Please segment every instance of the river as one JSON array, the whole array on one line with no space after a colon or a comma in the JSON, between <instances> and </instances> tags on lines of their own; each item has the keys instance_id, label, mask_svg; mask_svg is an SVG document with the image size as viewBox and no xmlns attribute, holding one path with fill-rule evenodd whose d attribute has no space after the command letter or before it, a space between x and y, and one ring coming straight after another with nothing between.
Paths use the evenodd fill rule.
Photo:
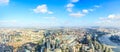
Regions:
<instances>
[{"instance_id":1,"label":"river","mask_svg":"<svg viewBox=\"0 0 120 52\"><path fill-rule=\"evenodd\" d=\"M116 43L112 42L109 38L112 34L107 34L109 35L104 35L98 38L98 40L102 43L106 45L108 45L116 47L117 48L113 48L113 51L116 52L120 52L120 45L119 45ZM120 34L120 32L118 33L113 33L116 34Z\"/></svg>"}]
</instances>

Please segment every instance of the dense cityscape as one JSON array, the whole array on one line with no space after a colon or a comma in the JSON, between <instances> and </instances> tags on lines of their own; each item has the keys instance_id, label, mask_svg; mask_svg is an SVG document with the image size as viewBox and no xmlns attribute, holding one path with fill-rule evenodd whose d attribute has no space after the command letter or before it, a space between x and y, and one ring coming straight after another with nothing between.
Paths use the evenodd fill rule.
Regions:
<instances>
[{"instance_id":1,"label":"dense cityscape","mask_svg":"<svg viewBox=\"0 0 120 52\"><path fill-rule=\"evenodd\" d=\"M0 52L113 52L116 47L117 46L115 46L108 44L102 42L102 40L105 40L105 38L100 40L99 39L103 37L101 36L111 36L108 38L109 40L110 41L118 46L120 45L120 38L116 38L116 37L120 37L120 35L118 34L116 35L112 33L118 33L120 30L120 29L116 30L115 28L102 28L96 27L82 28L78 27L72 28L74 27L68 28L63 27L61 28L50 28L46 29L34 28L0 28ZM111 34L113 35L108 35ZM107 43L109 43L108 41ZM117 51L119 51L118 49Z\"/></svg>"}]
</instances>

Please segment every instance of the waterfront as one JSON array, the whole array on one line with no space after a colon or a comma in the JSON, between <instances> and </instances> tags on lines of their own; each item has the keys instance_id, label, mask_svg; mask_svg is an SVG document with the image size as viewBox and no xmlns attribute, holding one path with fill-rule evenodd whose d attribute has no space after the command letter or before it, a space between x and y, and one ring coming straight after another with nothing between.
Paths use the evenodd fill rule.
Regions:
<instances>
[{"instance_id":1,"label":"waterfront","mask_svg":"<svg viewBox=\"0 0 120 52\"><path fill-rule=\"evenodd\" d=\"M118 44L113 42L109 39L111 35L114 35L112 34L107 34L105 35L104 35L98 38L100 42L109 46L112 46L114 51L116 52L120 52L120 45L118 45ZM116 34L120 34L120 33L113 33Z\"/></svg>"}]
</instances>

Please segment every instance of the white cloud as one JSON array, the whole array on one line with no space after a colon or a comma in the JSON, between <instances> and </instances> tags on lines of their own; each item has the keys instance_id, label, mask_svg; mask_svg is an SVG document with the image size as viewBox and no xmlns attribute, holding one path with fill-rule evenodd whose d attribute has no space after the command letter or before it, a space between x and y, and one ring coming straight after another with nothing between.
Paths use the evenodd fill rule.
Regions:
<instances>
[{"instance_id":1,"label":"white cloud","mask_svg":"<svg viewBox=\"0 0 120 52\"><path fill-rule=\"evenodd\" d=\"M71 0L71 2L75 3L79 1L80 0Z\"/></svg>"},{"instance_id":2,"label":"white cloud","mask_svg":"<svg viewBox=\"0 0 120 52\"><path fill-rule=\"evenodd\" d=\"M72 12L74 12L73 9L74 5L75 7L74 2L78 2L80 0L70 0L71 2L66 5L66 9L70 14L69 15L73 17L82 17L91 12L92 12L97 8L102 7L99 5L94 5L93 8L87 9L85 9L81 10L81 14L80 12L74 13Z\"/></svg>"},{"instance_id":3,"label":"white cloud","mask_svg":"<svg viewBox=\"0 0 120 52\"><path fill-rule=\"evenodd\" d=\"M68 13L69 12L72 12L72 8L67 8Z\"/></svg>"},{"instance_id":4,"label":"white cloud","mask_svg":"<svg viewBox=\"0 0 120 52\"><path fill-rule=\"evenodd\" d=\"M53 12L49 11L48 14L53 14Z\"/></svg>"},{"instance_id":5,"label":"white cloud","mask_svg":"<svg viewBox=\"0 0 120 52\"><path fill-rule=\"evenodd\" d=\"M72 17L82 17L86 15L89 11L87 9L83 9L81 14L80 12L74 13L73 13L68 14Z\"/></svg>"},{"instance_id":6,"label":"white cloud","mask_svg":"<svg viewBox=\"0 0 120 52\"><path fill-rule=\"evenodd\" d=\"M66 7L71 8L69 7L74 7L74 4L70 3L69 4L68 3Z\"/></svg>"},{"instance_id":7,"label":"white cloud","mask_svg":"<svg viewBox=\"0 0 120 52\"><path fill-rule=\"evenodd\" d=\"M120 15L118 14L110 14L106 17L102 17L102 20L119 20L120 19Z\"/></svg>"},{"instance_id":8,"label":"white cloud","mask_svg":"<svg viewBox=\"0 0 120 52\"><path fill-rule=\"evenodd\" d=\"M110 19L112 19L116 18L115 14L112 14L108 15L109 20Z\"/></svg>"},{"instance_id":9,"label":"white cloud","mask_svg":"<svg viewBox=\"0 0 120 52\"><path fill-rule=\"evenodd\" d=\"M97 23L98 25L103 26L112 26L116 27L119 26L120 28L120 15L116 14L111 14L106 17L102 17L98 18L100 19Z\"/></svg>"},{"instance_id":10,"label":"white cloud","mask_svg":"<svg viewBox=\"0 0 120 52\"><path fill-rule=\"evenodd\" d=\"M0 4L5 4L5 5L9 3L9 0L0 0Z\"/></svg>"},{"instance_id":11,"label":"white cloud","mask_svg":"<svg viewBox=\"0 0 120 52\"><path fill-rule=\"evenodd\" d=\"M82 11L83 13L87 13L90 12L86 9L83 9Z\"/></svg>"},{"instance_id":12,"label":"white cloud","mask_svg":"<svg viewBox=\"0 0 120 52\"><path fill-rule=\"evenodd\" d=\"M34 9L32 10L36 13L41 13L46 14L44 13L53 14L53 12L49 11L46 4L42 4L44 5L39 5Z\"/></svg>"},{"instance_id":13,"label":"white cloud","mask_svg":"<svg viewBox=\"0 0 120 52\"><path fill-rule=\"evenodd\" d=\"M83 14L79 12L75 13L68 14L72 17L82 17L86 14Z\"/></svg>"},{"instance_id":14,"label":"white cloud","mask_svg":"<svg viewBox=\"0 0 120 52\"><path fill-rule=\"evenodd\" d=\"M33 9L35 13L47 13L48 12L47 7L46 5L39 5L39 7L38 5L36 9Z\"/></svg>"},{"instance_id":15,"label":"white cloud","mask_svg":"<svg viewBox=\"0 0 120 52\"><path fill-rule=\"evenodd\" d=\"M65 9L69 12L72 12L72 8L76 5L72 4L79 1L80 0L70 0L70 4L69 2L66 6L67 9Z\"/></svg>"},{"instance_id":16,"label":"white cloud","mask_svg":"<svg viewBox=\"0 0 120 52\"><path fill-rule=\"evenodd\" d=\"M92 12L98 8L102 7L99 5L94 5L93 8L88 9L88 11L91 11Z\"/></svg>"},{"instance_id":17,"label":"white cloud","mask_svg":"<svg viewBox=\"0 0 120 52\"><path fill-rule=\"evenodd\" d=\"M66 8L67 6L67 11L70 12L72 12L72 8L74 7L74 4L71 3L67 4Z\"/></svg>"}]
</instances>

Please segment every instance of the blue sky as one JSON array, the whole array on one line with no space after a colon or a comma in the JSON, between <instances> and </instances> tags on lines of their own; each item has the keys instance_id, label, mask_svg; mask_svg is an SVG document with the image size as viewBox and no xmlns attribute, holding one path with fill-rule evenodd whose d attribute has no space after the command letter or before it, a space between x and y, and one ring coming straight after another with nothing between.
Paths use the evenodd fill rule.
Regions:
<instances>
[{"instance_id":1,"label":"blue sky","mask_svg":"<svg viewBox=\"0 0 120 52\"><path fill-rule=\"evenodd\" d=\"M119 15L120 9L120 0L0 0L0 26L120 26L120 13Z\"/></svg>"}]
</instances>

